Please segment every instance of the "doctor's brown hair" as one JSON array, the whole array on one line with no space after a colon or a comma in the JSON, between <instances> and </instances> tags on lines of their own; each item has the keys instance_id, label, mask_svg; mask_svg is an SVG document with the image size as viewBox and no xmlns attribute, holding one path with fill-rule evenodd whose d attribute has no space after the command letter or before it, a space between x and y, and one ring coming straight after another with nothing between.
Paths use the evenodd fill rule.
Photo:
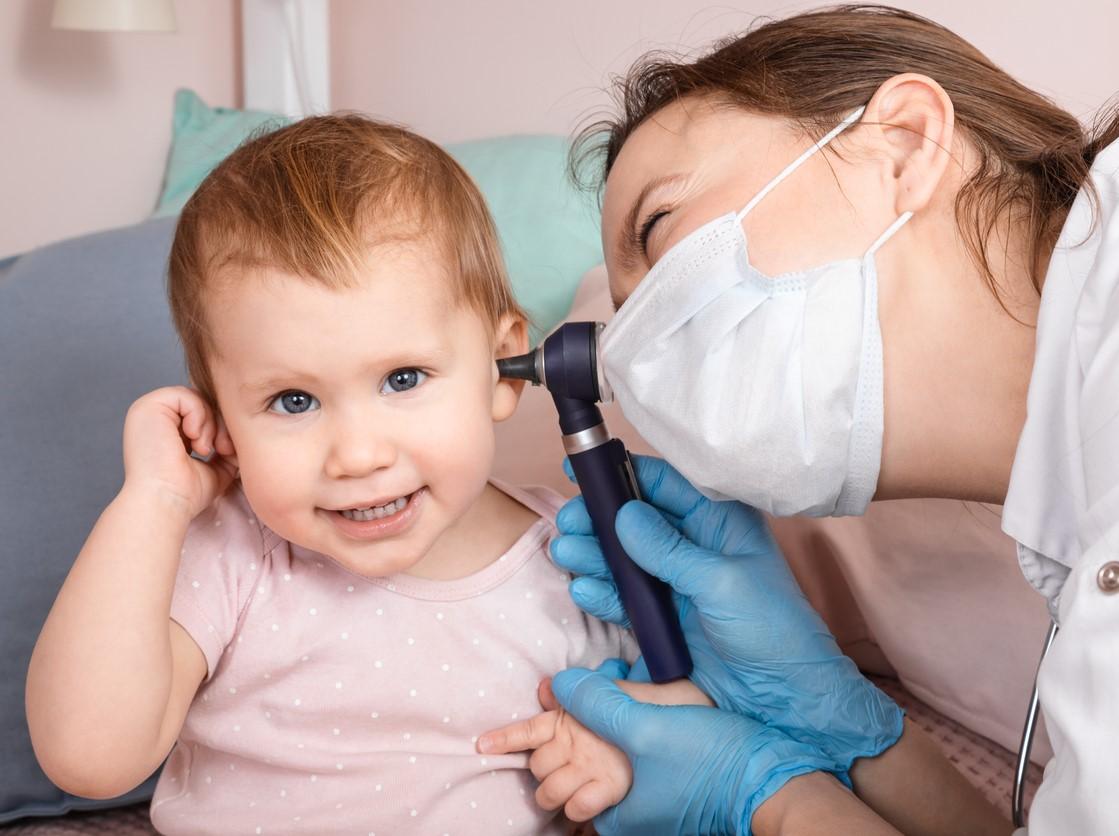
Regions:
<instances>
[{"instance_id":1,"label":"doctor's brown hair","mask_svg":"<svg viewBox=\"0 0 1119 836\"><path fill-rule=\"evenodd\" d=\"M208 362L214 350L206 319L206 299L216 283L236 282L258 268L272 268L336 290L356 286L371 250L381 243L421 240L442 256L452 300L471 308L495 329L505 315L525 316L511 293L496 230L481 193L466 172L440 146L399 126L375 121L354 113L310 117L246 141L210 173L184 207L178 223L169 258L168 291L173 321L182 341L191 382L216 412L218 408Z\"/></svg>"},{"instance_id":2,"label":"doctor's brown hair","mask_svg":"<svg viewBox=\"0 0 1119 836\"><path fill-rule=\"evenodd\" d=\"M817 139L835 126L846 114L868 102L880 85L894 75L915 71L936 80L952 99L956 123L979 152L977 166L956 197L956 215L966 246L998 299L999 292L986 247L1004 214L1026 227L1033 286L1040 292L1044 267L1067 215L1097 153L1119 137L1119 112L1102 112L1095 130L1087 134L1075 117L1013 79L968 42L943 27L913 13L884 6L843 6L804 13L767 23L738 36L725 39L695 61L679 61L654 52L641 59L615 84L620 116L590 125L576 140L571 168L578 180L588 158L603 153L603 183L628 136L655 112L681 98L696 96L797 122Z\"/></svg>"}]
</instances>

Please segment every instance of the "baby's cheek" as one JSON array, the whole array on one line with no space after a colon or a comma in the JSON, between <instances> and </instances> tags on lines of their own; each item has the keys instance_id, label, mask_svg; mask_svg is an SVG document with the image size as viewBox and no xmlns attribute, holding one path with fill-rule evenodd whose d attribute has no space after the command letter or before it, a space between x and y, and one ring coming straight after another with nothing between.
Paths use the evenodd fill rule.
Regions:
<instances>
[{"instance_id":1,"label":"baby's cheek","mask_svg":"<svg viewBox=\"0 0 1119 836\"><path fill-rule=\"evenodd\" d=\"M495 445L493 423L488 411L468 401L448 410L445 403L438 417L432 416L417 425L412 440L410 453L425 461L428 466L437 467L460 479L481 473L488 475L493 461Z\"/></svg>"}]
</instances>

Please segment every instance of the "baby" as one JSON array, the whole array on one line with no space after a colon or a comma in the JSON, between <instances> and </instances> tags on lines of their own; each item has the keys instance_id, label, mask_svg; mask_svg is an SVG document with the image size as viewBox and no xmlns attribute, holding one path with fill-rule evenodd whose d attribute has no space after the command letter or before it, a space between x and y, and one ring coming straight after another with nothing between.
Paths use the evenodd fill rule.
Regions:
<instances>
[{"instance_id":1,"label":"baby","mask_svg":"<svg viewBox=\"0 0 1119 836\"><path fill-rule=\"evenodd\" d=\"M538 715L529 739L538 756L478 753L479 735L539 713L536 684L559 669L637 653L627 633L582 615L566 595L567 577L549 562L547 549L560 496L493 483L494 423L514 414L521 384L499 380L494 359L527 351L526 321L509 290L492 221L474 184L445 151L412 133L353 115L310 118L244 144L209 176L182 212L171 253L168 291L194 389L174 386L145 394L130 407L124 425L124 485L95 525L62 588L36 645L27 680L27 711L35 751L46 774L67 792L112 798L139 784L166 759L150 810L162 834L562 833L562 806L572 820L585 821L626 795L631 776L625 757L558 710ZM687 682L641 692L646 699L704 701Z\"/></svg>"}]
</instances>

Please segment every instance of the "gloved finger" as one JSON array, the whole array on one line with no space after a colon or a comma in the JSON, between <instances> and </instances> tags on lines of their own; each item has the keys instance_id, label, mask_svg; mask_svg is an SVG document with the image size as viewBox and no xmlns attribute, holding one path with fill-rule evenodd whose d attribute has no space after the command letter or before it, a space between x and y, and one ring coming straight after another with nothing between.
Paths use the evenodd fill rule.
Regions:
<instances>
[{"instance_id":1,"label":"gloved finger","mask_svg":"<svg viewBox=\"0 0 1119 836\"><path fill-rule=\"evenodd\" d=\"M565 503L557 513L556 520L556 525L561 534L568 535L593 535L593 526L582 495L578 495Z\"/></svg>"},{"instance_id":2,"label":"gloved finger","mask_svg":"<svg viewBox=\"0 0 1119 836\"><path fill-rule=\"evenodd\" d=\"M615 657L606 659L596 668L596 672L604 675L616 680L628 678L630 670L630 665L623 659Z\"/></svg>"},{"instance_id":3,"label":"gloved finger","mask_svg":"<svg viewBox=\"0 0 1119 836\"><path fill-rule=\"evenodd\" d=\"M611 582L589 577L578 577L569 584L569 592L574 602L580 609L601 620L619 625L628 629L630 625L628 617L620 601L616 588Z\"/></svg>"},{"instance_id":4,"label":"gloved finger","mask_svg":"<svg viewBox=\"0 0 1119 836\"><path fill-rule=\"evenodd\" d=\"M564 812L568 819L574 822L583 822L591 819L610 807L620 802L625 796L625 788L600 779L594 779L582 785L570 798L564 806Z\"/></svg>"},{"instance_id":5,"label":"gloved finger","mask_svg":"<svg viewBox=\"0 0 1119 836\"><path fill-rule=\"evenodd\" d=\"M587 728L601 738L615 745L627 754L631 753L631 737L644 709L649 708L634 701L618 688L610 678L583 668L570 668L553 676L553 691L560 704Z\"/></svg>"},{"instance_id":6,"label":"gloved finger","mask_svg":"<svg viewBox=\"0 0 1119 836\"><path fill-rule=\"evenodd\" d=\"M644 683L651 682L651 676L643 656L639 656L630 668L626 679L632 682L637 682Z\"/></svg>"},{"instance_id":7,"label":"gloved finger","mask_svg":"<svg viewBox=\"0 0 1119 836\"><path fill-rule=\"evenodd\" d=\"M570 481L574 483L576 482L576 478L568 457L565 457L562 464L565 475Z\"/></svg>"},{"instance_id":8,"label":"gloved finger","mask_svg":"<svg viewBox=\"0 0 1119 836\"><path fill-rule=\"evenodd\" d=\"M766 551L758 536L770 542L772 551L778 549L768 533L763 515L753 507L737 502L706 502L695 507L691 513L676 526L684 535L702 547L714 549L724 554L734 554L746 551Z\"/></svg>"},{"instance_id":9,"label":"gloved finger","mask_svg":"<svg viewBox=\"0 0 1119 836\"><path fill-rule=\"evenodd\" d=\"M576 575L588 576L605 580L612 577L598 540L591 536L564 535L553 539L550 550L553 561L557 565Z\"/></svg>"},{"instance_id":10,"label":"gloved finger","mask_svg":"<svg viewBox=\"0 0 1119 836\"><path fill-rule=\"evenodd\" d=\"M698 506L709 501L675 468L662 459L648 456L633 456L634 468L644 501L673 516L682 519Z\"/></svg>"},{"instance_id":11,"label":"gloved finger","mask_svg":"<svg viewBox=\"0 0 1119 836\"><path fill-rule=\"evenodd\" d=\"M620 542L633 561L646 571L666 582L686 598L702 598L705 592L713 592L712 586L718 584L719 561L725 560L697 546L669 524L655 508L643 502L631 501L622 507L617 516L616 529Z\"/></svg>"}]
</instances>

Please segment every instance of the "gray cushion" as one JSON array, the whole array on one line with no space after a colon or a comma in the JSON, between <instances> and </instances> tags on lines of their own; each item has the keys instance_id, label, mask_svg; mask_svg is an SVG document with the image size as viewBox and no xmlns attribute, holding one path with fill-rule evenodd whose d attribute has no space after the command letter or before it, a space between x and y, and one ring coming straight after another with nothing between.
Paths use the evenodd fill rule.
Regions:
<instances>
[{"instance_id":1,"label":"gray cushion","mask_svg":"<svg viewBox=\"0 0 1119 836\"><path fill-rule=\"evenodd\" d=\"M181 352L171 324L165 296L166 261L176 218L164 218L125 228L64 241L0 263L0 376L5 394L0 410L0 533L0 571L0 655L9 674L0 680L0 823L28 815L56 815L70 810L117 806L151 796L153 779L117 800L91 800L72 797L53 786L38 767L29 741L24 710L24 687L31 650L57 592L95 520L120 487L123 477L121 442L124 416L130 404L147 390L186 381Z\"/></svg>"}]
</instances>

